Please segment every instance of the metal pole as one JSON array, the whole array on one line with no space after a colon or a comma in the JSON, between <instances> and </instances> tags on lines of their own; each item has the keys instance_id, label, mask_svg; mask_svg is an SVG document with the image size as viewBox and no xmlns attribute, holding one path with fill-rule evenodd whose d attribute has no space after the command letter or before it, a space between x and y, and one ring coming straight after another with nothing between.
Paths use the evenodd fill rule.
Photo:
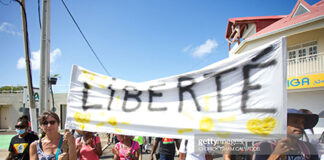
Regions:
<instances>
[{"instance_id":1,"label":"metal pole","mask_svg":"<svg viewBox=\"0 0 324 160\"><path fill-rule=\"evenodd\" d=\"M47 30L46 29L46 34L48 38L48 43L46 43L47 47L47 68L46 66L47 70L47 83L48 81L46 96L47 102L46 107L46 111L50 111L50 104L51 106L50 99L51 92L50 90L50 86L51 84L49 83L50 75L50 0L48 0L47 7L47 13L49 14L46 14L47 18L48 22L47 20L46 26Z\"/></svg>"},{"instance_id":2,"label":"metal pole","mask_svg":"<svg viewBox=\"0 0 324 160\"><path fill-rule=\"evenodd\" d=\"M43 0L42 22L41 29L41 43L40 70L40 113L42 113L45 111L49 111L49 80L48 82L49 76L49 44L50 40L49 35L49 25L50 21L49 17L50 11L49 13L50 4L50 0Z\"/></svg>"},{"instance_id":3,"label":"metal pole","mask_svg":"<svg viewBox=\"0 0 324 160\"><path fill-rule=\"evenodd\" d=\"M35 101L34 96L32 79L30 63L30 52L28 40L28 32L26 20L25 1L23 0L21 0L21 7L22 19L23 31L24 41L25 59L26 67L27 81L27 85L29 97L29 111L30 115L31 127L32 131L37 131L37 121L36 112Z\"/></svg>"}]
</instances>

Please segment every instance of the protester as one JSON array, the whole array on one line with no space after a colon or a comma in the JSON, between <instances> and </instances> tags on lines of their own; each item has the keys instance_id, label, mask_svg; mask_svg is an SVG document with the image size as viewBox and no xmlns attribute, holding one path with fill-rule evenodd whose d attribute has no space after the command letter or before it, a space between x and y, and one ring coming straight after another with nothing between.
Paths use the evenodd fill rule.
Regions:
<instances>
[{"instance_id":1,"label":"protester","mask_svg":"<svg viewBox=\"0 0 324 160\"><path fill-rule=\"evenodd\" d=\"M197 150L195 150L194 141L195 140L189 139L190 140L184 139L181 142L179 152L179 160L212 160L212 156L208 151L208 147L212 147L210 146L205 145L203 146L197 146Z\"/></svg>"},{"instance_id":2,"label":"protester","mask_svg":"<svg viewBox=\"0 0 324 160\"><path fill-rule=\"evenodd\" d=\"M281 139L277 141L267 142L263 142L257 146L255 146L260 148L255 152L254 158L257 160L272 159L277 159L281 158L282 159L293 160L297 159L304 160L318 160L318 154L316 150L310 143L299 140L303 135L304 129L312 128L317 124L318 120L318 115L312 114L305 114L295 109L288 109L287 124L287 137Z\"/></svg>"},{"instance_id":3,"label":"protester","mask_svg":"<svg viewBox=\"0 0 324 160\"><path fill-rule=\"evenodd\" d=\"M159 152L160 157L159 155L160 160L174 160L174 156L175 156L176 149L175 147L179 148L180 144L178 140L170 138L156 138L154 143L152 147L152 151L150 157L151 160L153 160L153 156L156 150L157 145L160 143Z\"/></svg>"},{"instance_id":4,"label":"protester","mask_svg":"<svg viewBox=\"0 0 324 160\"><path fill-rule=\"evenodd\" d=\"M319 155L324 155L324 144L322 143L320 143L320 139L318 139L318 138L315 134L313 130L313 128L308 128L310 129L305 129L304 132L303 140L312 144L316 149ZM298 110L302 112L302 113L309 114L313 114L310 110L306 109L300 109Z\"/></svg>"},{"instance_id":5,"label":"protester","mask_svg":"<svg viewBox=\"0 0 324 160\"><path fill-rule=\"evenodd\" d=\"M76 150L77 156L79 159L80 160L99 160L99 158L102 154L102 151L100 138L99 136L95 136L93 132L83 131L82 136L83 134L83 136L76 139Z\"/></svg>"},{"instance_id":6,"label":"protester","mask_svg":"<svg viewBox=\"0 0 324 160\"><path fill-rule=\"evenodd\" d=\"M155 155L156 160L159 160L160 159L160 155L159 151L160 147L160 143L158 143L156 147L154 155ZM154 141L156 141L156 138L154 138Z\"/></svg>"},{"instance_id":7,"label":"protester","mask_svg":"<svg viewBox=\"0 0 324 160\"><path fill-rule=\"evenodd\" d=\"M114 160L139 160L140 152L140 147L138 143L132 139L135 137L131 136L121 135L117 135L117 138L119 141L112 150L112 151L114 155Z\"/></svg>"},{"instance_id":8,"label":"protester","mask_svg":"<svg viewBox=\"0 0 324 160\"><path fill-rule=\"evenodd\" d=\"M144 151L145 153L149 153L149 148L148 150L150 143L151 137L146 136L145 138L144 136Z\"/></svg>"},{"instance_id":9,"label":"protester","mask_svg":"<svg viewBox=\"0 0 324 160\"><path fill-rule=\"evenodd\" d=\"M28 125L27 132L31 133L35 135L38 135L38 133L31 130L31 123L28 116L26 115L24 115L20 118L26 119L28 121Z\"/></svg>"},{"instance_id":10,"label":"protester","mask_svg":"<svg viewBox=\"0 0 324 160\"><path fill-rule=\"evenodd\" d=\"M40 127L44 133L44 137L39 140L32 143L30 147L30 159L35 160L54 160L61 159L67 160L65 159L72 160L76 160L75 138L74 140L74 138L69 131L65 132L64 136L59 133L58 131L58 127L60 123L60 120L57 114L53 112L47 111L49 112L43 112L41 116L39 118ZM63 148L68 148L68 150L63 152ZM62 145L63 143L67 145L67 147L64 146L66 145Z\"/></svg>"},{"instance_id":11,"label":"protester","mask_svg":"<svg viewBox=\"0 0 324 160\"><path fill-rule=\"evenodd\" d=\"M19 117L15 126L17 134L17 135L12 138L8 149L9 153L7 157L6 156L6 160L18 159L21 160L29 160L29 151L30 145L33 141L38 140L38 136L34 134L28 132L28 120L24 117Z\"/></svg>"},{"instance_id":12,"label":"protester","mask_svg":"<svg viewBox=\"0 0 324 160\"><path fill-rule=\"evenodd\" d=\"M135 136L133 140L139 143L140 149L140 153L139 160L142 160L142 153L143 155L142 149L143 151L144 137L142 136Z\"/></svg>"}]
</instances>

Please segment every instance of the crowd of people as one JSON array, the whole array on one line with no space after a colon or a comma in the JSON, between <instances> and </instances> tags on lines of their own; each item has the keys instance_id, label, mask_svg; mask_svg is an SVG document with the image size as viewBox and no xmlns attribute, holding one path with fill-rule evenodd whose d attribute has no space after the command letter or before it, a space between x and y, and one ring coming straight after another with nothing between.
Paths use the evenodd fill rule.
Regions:
<instances>
[{"instance_id":1,"label":"crowd of people","mask_svg":"<svg viewBox=\"0 0 324 160\"><path fill-rule=\"evenodd\" d=\"M115 141L112 150L114 156L114 160L142 160L143 151L148 154L148 147L149 137L135 136L112 134L108 134L108 141L106 146L102 148L100 137L96 134L92 132L76 130L71 132L67 130L62 134L59 133L58 128L60 123L60 119L56 113L48 111L43 113L39 118L40 127L42 132L38 135L37 133L31 131L30 127L30 123L27 116L23 116L18 119L15 126L17 135L12 138L8 149L9 153L5 160L77 160L98 160L105 149ZM313 128L318 122L319 116L306 109L299 110L293 109L287 109L287 137L276 140L253 143L254 148L259 148L254 151L240 152L228 150L222 152L224 160L260 160L271 159L275 160L279 159L284 160L313 160L324 159L324 146L323 139L314 138ZM177 139L156 137L154 141L150 154L150 160L156 159L165 160L174 160L177 149L179 152L179 160L213 160L213 153L205 149L204 152L196 152L194 141L189 139ZM222 144L226 147L231 147L238 144ZM203 146L206 147L214 147L212 146Z\"/></svg>"}]
</instances>

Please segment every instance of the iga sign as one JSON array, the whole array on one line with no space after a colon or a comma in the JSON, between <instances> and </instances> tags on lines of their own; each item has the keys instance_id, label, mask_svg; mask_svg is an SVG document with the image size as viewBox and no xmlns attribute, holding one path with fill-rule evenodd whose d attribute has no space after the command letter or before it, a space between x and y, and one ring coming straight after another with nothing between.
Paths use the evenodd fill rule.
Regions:
<instances>
[{"instance_id":1,"label":"iga sign","mask_svg":"<svg viewBox=\"0 0 324 160\"><path fill-rule=\"evenodd\" d=\"M223 138L240 137L258 139L275 138L286 133L286 87L285 40L281 39L259 47L242 54L221 61L196 71L161 79L138 83L121 80L96 73L75 65L73 67L67 105L66 129L78 129L99 132L106 132L133 135L146 135L158 137L185 138L191 138L196 134L211 134Z\"/></svg>"},{"instance_id":2,"label":"iga sign","mask_svg":"<svg viewBox=\"0 0 324 160\"><path fill-rule=\"evenodd\" d=\"M291 77L287 79L287 89L296 89L309 88L320 87L324 87L324 73L320 73L322 74L316 74L308 75L297 77Z\"/></svg>"}]
</instances>

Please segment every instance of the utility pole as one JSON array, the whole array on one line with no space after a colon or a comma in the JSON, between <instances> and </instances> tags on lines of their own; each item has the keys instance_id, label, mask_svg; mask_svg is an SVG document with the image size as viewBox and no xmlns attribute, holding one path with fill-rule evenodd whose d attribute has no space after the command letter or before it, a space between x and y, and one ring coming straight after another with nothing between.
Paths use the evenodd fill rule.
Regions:
<instances>
[{"instance_id":1,"label":"utility pole","mask_svg":"<svg viewBox=\"0 0 324 160\"><path fill-rule=\"evenodd\" d=\"M27 85L29 97L29 111L30 115L31 127L32 131L37 131L37 120L35 103L33 87L31 71L30 62L30 53L28 37L28 30L26 20L26 19L25 1L21 0L21 9L22 17L23 33L24 41L25 59L26 67L27 81Z\"/></svg>"},{"instance_id":2,"label":"utility pole","mask_svg":"<svg viewBox=\"0 0 324 160\"><path fill-rule=\"evenodd\" d=\"M40 61L40 113L42 113L45 111L49 111L50 109L50 104L49 100L50 94L49 89L50 89L49 85L50 61L50 0L43 0L42 18L41 29L41 40Z\"/></svg>"}]
</instances>

